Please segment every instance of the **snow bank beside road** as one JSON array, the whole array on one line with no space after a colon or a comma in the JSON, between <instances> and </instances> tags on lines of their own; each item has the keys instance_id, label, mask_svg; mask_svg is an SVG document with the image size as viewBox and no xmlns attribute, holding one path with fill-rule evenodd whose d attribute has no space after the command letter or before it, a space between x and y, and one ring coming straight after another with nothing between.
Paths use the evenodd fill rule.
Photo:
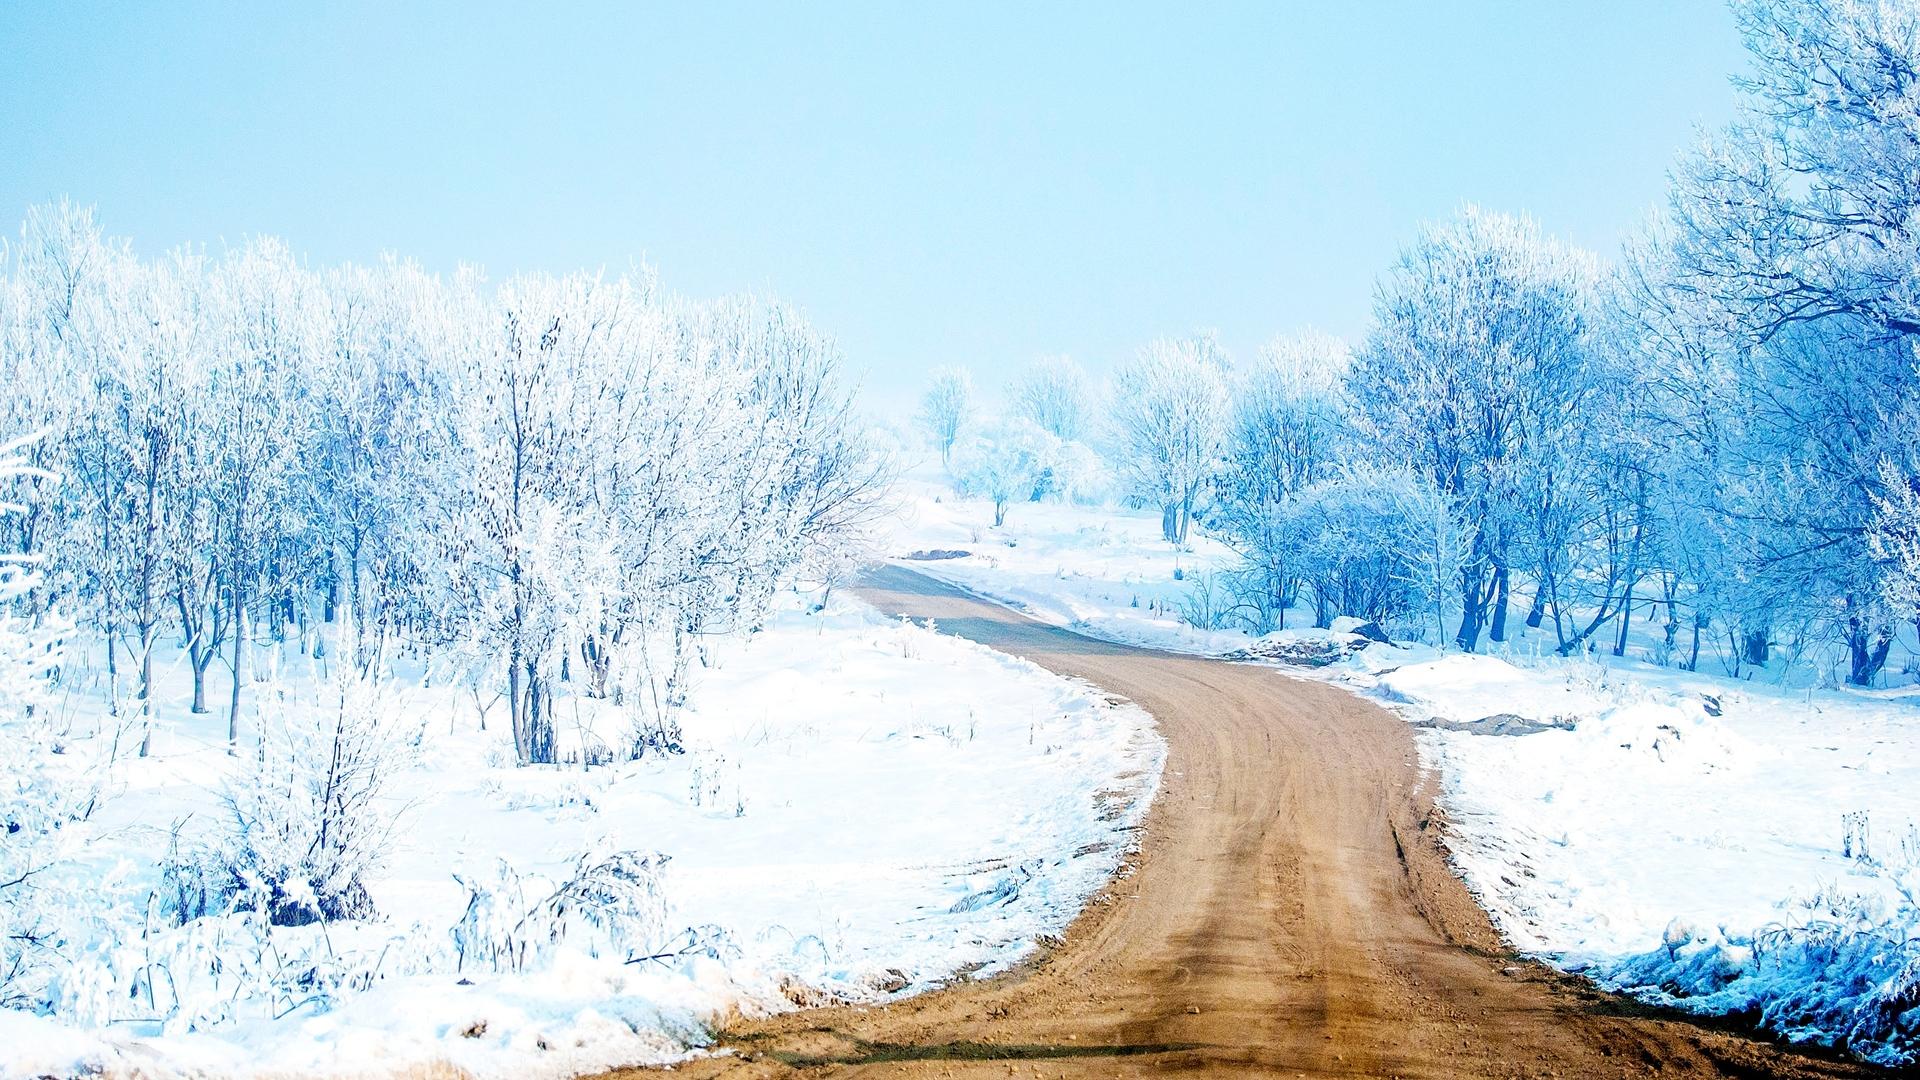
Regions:
<instances>
[{"instance_id":1,"label":"snow bank beside road","mask_svg":"<svg viewBox=\"0 0 1920 1080\"><path fill-rule=\"evenodd\" d=\"M1920 1038L1920 910L1920 734L1912 704L1902 698L1828 690L1786 691L1634 663L1549 660L1525 668L1488 656L1451 656L1389 671L1375 680L1374 691L1416 722L1513 714L1549 725L1528 735L1503 736L1430 728L1418 734L1424 757L1441 775L1457 866L1510 942L1614 989L1701 1013L1750 1013L1789 1038L1843 1044L1876 1061L1907 1062Z\"/></svg>"}]
</instances>

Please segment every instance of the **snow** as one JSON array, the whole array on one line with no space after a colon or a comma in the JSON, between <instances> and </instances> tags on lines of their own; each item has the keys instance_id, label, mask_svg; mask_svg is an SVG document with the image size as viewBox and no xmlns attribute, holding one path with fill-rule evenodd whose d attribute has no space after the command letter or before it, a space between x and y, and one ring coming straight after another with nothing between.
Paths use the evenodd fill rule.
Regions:
<instances>
[{"instance_id":1,"label":"snow","mask_svg":"<svg viewBox=\"0 0 1920 1080\"><path fill-rule=\"evenodd\" d=\"M1002 602L1042 620L1102 639L1171 651L1216 654L1247 644L1249 636L1240 630L1199 630L1182 620L1180 606L1197 579L1233 562L1233 554L1216 540L1195 534L1184 549L1163 541L1159 511L1090 508L1050 502L1013 504L1005 524L995 529L990 501L959 496L924 467L900 483L903 504L894 534L887 540L886 553L913 569Z\"/></svg>"},{"instance_id":2,"label":"snow","mask_svg":"<svg viewBox=\"0 0 1920 1080\"><path fill-rule=\"evenodd\" d=\"M1514 947L1612 988L1699 1013L1758 1015L1766 1026L1796 1039L1846 1043L1874 1061L1903 1062L1915 1041L1912 987L1920 962L1920 689L1862 691L1796 683L1817 677L1818 665L1784 664L1746 681L1612 656L1562 658L1521 626L1496 655L1445 654L1425 645L1372 645L1322 668L1285 667L1292 675L1324 678L1376 699L1416 724L1423 762L1438 775L1457 869ZM1083 633L1129 643L1212 654L1305 651L1349 644L1351 634L1295 628L1254 641L1241 632L1200 632L1178 621L1182 594L1195 583L1173 579L1172 567L1216 569L1231 563L1223 548L1203 536L1179 553L1158 538L1158 514L1082 507L1016 504L1005 530L980 529L983 507L927 484L893 550L965 548L969 558L908 564ZM1451 730L1492 717L1520 718L1523 736ZM1847 815L1864 824L1868 852L1849 851Z\"/></svg>"},{"instance_id":3,"label":"snow","mask_svg":"<svg viewBox=\"0 0 1920 1080\"><path fill-rule=\"evenodd\" d=\"M1409 716L1512 712L1537 720L1572 719L1573 727L1510 737L1431 729L1419 733L1423 758L1441 774L1456 865L1506 937L1519 949L1661 1003L1709 1013L1760 1011L1770 1026L1794 1037L1831 1042L1860 1021L1856 1015L1815 1016L1859 993L1857 958L1808 940L1833 931L1880 939L1867 981L1898 991L1903 967L1919 955L1905 941L1920 924L1913 888L1920 883L1920 742L1912 697L1780 689L1620 661L1611 666L1557 660L1522 669L1497 658L1454 656L1381 676L1376 687ZM1879 1039L1848 1036L1868 1056L1894 1063L1905 1054ZM1847 814L1866 815L1868 852L1848 851Z\"/></svg>"},{"instance_id":4,"label":"snow","mask_svg":"<svg viewBox=\"0 0 1920 1080\"><path fill-rule=\"evenodd\" d=\"M1116 869L1157 782L1163 749L1147 715L1086 686L962 640L886 618L850 598L810 614L796 597L760 635L717 651L683 720L689 752L607 767L513 767L501 707L491 710L484 733L471 694L410 679L394 699L392 722L425 728L413 769L397 786L404 800L397 843L380 876L368 883L380 922L331 930L342 949L393 950L372 989L274 1018L255 1008L198 1031L125 1021L103 1029L0 1009L0 1077L108 1070L146 1075L324 1073L446 1066L480 1076L563 1076L624 1063L669 1062L701 1047L713 1018L829 1000L876 1001L966 974L999 971L1063 928ZM468 895L453 876L486 875L498 859L533 879L563 880L583 852L633 849L667 853L668 928L719 926L728 945L717 953L633 964L564 947L538 969L506 974L453 971L447 942ZM167 657L153 758L116 764L111 797L85 829L86 872L117 866L122 890L143 900L175 822L188 835L220 814L214 792L234 761L224 750L224 715L188 717L185 663ZM278 677L292 685L313 677L309 662L291 649L277 657ZM70 722L82 733L98 720L99 702L69 698ZM97 753L100 740L78 738L72 745Z\"/></svg>"}]
</instances>

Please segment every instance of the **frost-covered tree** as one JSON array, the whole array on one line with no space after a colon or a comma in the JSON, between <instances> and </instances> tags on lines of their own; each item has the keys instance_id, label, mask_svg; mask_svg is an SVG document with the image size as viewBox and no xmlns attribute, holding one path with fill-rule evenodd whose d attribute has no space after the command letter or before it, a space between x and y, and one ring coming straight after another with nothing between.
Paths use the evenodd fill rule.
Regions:
<instances>
[{"instance_id":1,"label":"frost-covered tree","mask_svg":"<svg viewBox=\"0 0 1920 1080\"><path fill-rule=\"evenodd\" d=\"M45 553L0 552L0 759L8 764L0 776L0 1007L40 1006L49 972L59 963L62 931L71 900L48 874L71 850L73 823L84 812L90 791L71 770L72 758L60 754L52 717L49 679L61 660L62 636L71 629L56 612L27 610L27 600L41 585ZM0 485L24 479L52 482L58 479L30 462L32 448L47 440L42 432L0 443ZM20 518L30 509L20 502L0 501L0 516Z\"/></svg>"},{"instance_id":2,"label":"frost-covered tree","mask_svg":"<svg viewBox=\"0 0 1920 1080\"><path fill-rule=\"evenodd\" d=\"M1900 335L1920 334L1920 241L1908 224L1920 199L1911 177L1920 165L1920 103L1913 91L1916 56L1920 58L1920 10L1900 3L1855 3L1838 0L1740 0L1733 9L1752 63L1736 84L1743 93L1740 118L1684 160L1675 178L1672 210L1679 236L1675 279L1708 298L1758 344L1791 326L1840 318L1867 331Z\"/></svg>"},{"instance_id":3,"label":"frost-covered tree","mask_svg":"<svg viewBox=\"0 0 1920 1080\"><path fill-rule=\"evenodd\" d=\"M153 725L154 657L163 629L171 622L167 570L175 554L168 545L180 535L167 524L183 494L175 449L182 436L177 426L186 413L187 395L204 354L204 328L190 296L198 281L196 264L175 258L147 265L126 258L115 262L98 295L93 408L84 434L94 451L80 454L87 489L99 499L101 527L93 545L105 556L92 566L114 631L108 640L123 639L137 667L135 699L140 716L142 757L150 748Z\"/></svg>"},{"instance_id":4,"label":"frost-covered tree","mask_svg":"<svg viewBox=\"0 0 1920 1080\"><path fill-rule=\"evenodd\" d=\"M1327 335L1311 333L1277 339L1264 348L1251 368L1235 373L1232 412L1210 523L1241 554L1245 567L1239 580L1244 602L1260 613L1254 627L1262 633L1284 624L1284 610L1293 603L1300 575L1291 568L1292 545L1283 532L1281 507L1298 492L1331 475L1347 453L1352 434L1346 412L1344 379L1351 355L1345 343Z\"/></svg>"},{"instance_id":5,"label":"frost-covered tree","mask_svg":"<svg viewBox=\"0 0 1920 1080\"><path fill-rule=\"evenodd\" d=\"M91 319L102 264L112 256L90 211L64 203L32 208L8 253L6 286L0 294L0 372L9 391L0 395L0 431L53 433L19 450L28 467L68 477L73 453L98 453L98 443L68 432L89 427L99 416L94 382L90 377L93 335ZM29 556L56 550L72 560L111 560L114 546L98 484L65 484L41 498L16 499L21 512L0 517L0 548ZM61 567L52 567L26 601L30 607L43 604L66 585ZM101 601L105 586L90 589L88 616L105 630L111 614Z\"/></svg>"},{"instance_id":6,"label":"frost-covered tree","mask_svg":"<svg viewBox=\"0 0 1920 1080\"><path fill-rule=\"evenodd\" d=\"M623 372L608 356L639 300L626 285L578 277L516 279L502 287L496 307L470 278L459 286L454 315L439 343L454 385L447 448L459 493L446 503L447 564L483 649L503 663L515 753L522 764L557 761L552 707L566 612L584 578L611 557L593 503L593 458L610 452L617 409L609 407Z\"/></svg>"},{"instance_id":7,"label":"frost-covered tree","mask_svg":"<svg viewBox=\"0 0 1920 1080\"><path fill-rule=\"evenodd\" d=\"M965 368L942 368L935 371L921 400L918 422L941 452L943 466L951 467L952 453L960 435L972 418L974 409L972 378Z\"/></svg>"},{"instance_id":8,"label":"frost-covered tree","mask_svg":"<svg viewBox=\"0 0 1920 1080\"><path fill-rule=\"evenodd\" d=\"M1134 498L1162 509L1163 537L1170 542L1186 543L1195 506L1208 489L1217 470L1228 424L1227 357L1210 334L1177 339L1159 339L1149 344L1116 376L1112 416L1120 470Z\"/></svg>"},{"instance_id":9,"label":"frost-covered tree","mask_svg":"<svg viewBox=\"0 0 1920 1080\"><path fill-rule=\"evenodd\" d=\"M364 667L419 614L425 602L420 506L413 494L443 481L428 431L449 408L444 382L431 372L412 307L436 287L417 267L390 259L375 268L341 267L329 272L323 281L324 337L307 382L312 398L311 429L304 443L300 495L313 547L302 569L313 578L302 582L318 593L322 622L348 621L354 661Z\"/></svg>"},{"instance_id":10,"label":"frost-covered tree","mask_svg":"<svg viewBox=\"0 0 1920 1080\"><path fill-rule=\"evenodd\" d=\"M1532 220L1469 209L1454 220L1431 227L1407 250L1379 288L1373 329L1351 368L1349 382L1356 415L1375 452L1387 460L1412 464L1449 499L1472 540L1461 580L1461 622L1454 641L1463 649L1475 649L1484 633L1501 640L1528 502L1552 496L1561 485L1541 475L1561 434L1556 427L1575 411L1592 379L1588 322L1595 268L1591 259L1545 238Z\"/></svg>"},{"instance_id":11,"label":"frost-covered tree","mask_svg":"<svg viewBox=\"0 0 1920 1080\"><path fill-rule=\"evenodd\" d=\"M288 560L298 561L307 551L293 534L304 525L296 510L301 437L312 430L302 380L324 348L321 299L310 276L297 266L290 251L277 240L253 241L219 264L209 276L206 300L212 309L204 435L210 468L202 477L213 516L222 590L231 641L228 739L236 743L247 648L253 632L250 616L272 613L278 581L290 578Z\"/></svg>"},{"instance_id":12,"label":"frost-covered tree","mask_svg":"<svg viewBox=\"0 0 1920 1080\"><path fill-rule=\"evenodd\" d=\"M994 527L1004 526L1010 504L1033 500L1063 445L1059 439L1030 421L1015 419L1000 422L979 431L961 450L958 456L958 482L961 492L989 498L994 508Z\"/></svg>"},{"instance_id":13,"label":"frost-covered tree","mask_svg":"<svg viewBox=\"0 0 1920 1080\"><path fill-rule=\"evenodd\" d=\"M1868 536L1877 503L1888 498L1882 461L1900 461L1898 417L1914 395L1913 349L1920 325L1920 248L1910 224L1920 199L1912 178L1920 164L1920 110L1912 87L1920 52L1920 15L1910 5L1837 3L1830 0L1747 0L1734 9L1753 64L1741 80L1741 117L1683 161L1676 173L1668 221L1655 233L1638 276L1638 307L1669 361L1682 360L1690 371L1669 396L1673 427L1715 462L1710 489L1698 491L1712 519L1729 523L1726 579L1743 582L1728 608L1744 611L1747 659L1764 660L1769 627L1776 622L1830 625L1849 650L1848 680L1871 683L1885 662L1896 612L1887 608Z\"/></svg>"},{"instance_id":14,"label":"frost-covered tree","mask_svg":"<svg viewBox=\"0 0 1920 1080\"><path fill-rule=\"evenodd\" d=\"M400 261L314 272L274 241L254 241L213 259L184 252L149 262L102 238L85 212L36 212L0 273L0 371L21 394L0 395L0 421L52 433L25 453L38 471L0 484L24 512L0 517L0 538L24 555L54 554L17 605L42 614L55 605L83 614L104 642L109 678L133 656L143 752L154 726L154 653L174 641L192 678L194 712L208 712L208 673L221 660L232 676L223 706L238 754L251 655L276 646L349 651L351 666L370 679L397 648L508 699L518 759L550 762L560 752L553 707L563 694L603 699L634 719L624 744L580 748L591 755L677 746L673 721L712 637L752 633L783 586L804 575L841 577L874 520L888 469L853 421L834 346L786 307L742 300L699 304L660 294L648 272L619 278L528 276L495 286L470 271L445 280ZM66 478L57 491L39 492L51 472Z\"/></svg>"},{"instance_id":15,"label":"frost-covered tree","mask_svg":"<svg viewBox=\"0 0 1920 1080\"><path fill-rule=\"evenodd\" d=\"M1063 442L1081 441L1088 435L1093 411L1092 388L1084 371L1068 356L1042 358L1029 367L1016 380L1010 394L1013 414L1030 422Z\"/></svg>"},{"instance_id":16,"label":"frost-covered tree","mask_svg":"<svg viewBox=\"0 0 1920 1080\"><path fill-rule=\"evenodd\" d=\"M704 637L756 628L779 583L821 553L855 539L870 517L881 469L851 429L846 398L835 381L836 353L785 309L736 303L691 307L663 302L648 280L575 278L515 280L494 296L470 278L448 291L426 336L449 383L453 417L436 451L448 478L428 532L461 625L450 629L473 645L483 665L502 664L519 757L530 764L554 759L553 700L562 683L580 677L587 692L631 706L645 717L628 752L679 745L671 715L683 704Z\"/></svg>"}]
</instances>

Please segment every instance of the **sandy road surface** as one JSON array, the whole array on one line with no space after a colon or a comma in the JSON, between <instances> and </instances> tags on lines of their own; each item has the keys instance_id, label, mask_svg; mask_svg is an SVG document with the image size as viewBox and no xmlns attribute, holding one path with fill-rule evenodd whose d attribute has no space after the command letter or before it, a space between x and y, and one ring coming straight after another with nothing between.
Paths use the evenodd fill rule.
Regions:
<instances>
[{"instance_id":1,"label":"sandy road surface","mask_svg":"<svg viewBox=\"0 0 1920 1080\"><path fill-rule=\"evenodd\" d=\"M1652 1013L1505 954L1484 915L1448 868L1407 725L1338 689L1256 667L1162 654L1099 642L1038 623L898 567L872 576L863 593L883 610L913 617L1131 698L1157 717L1170 747L1165 776L1133 868L1091 903L1060 943L1015 972L880 1007L826 1007L726 1027L720 1042L736 1056L694 1062L673 1072L693 1076L1124 1076L1173 1072L1225 1076L1855 1076L1886 1074Z\"/></svg>"}]
</instances>

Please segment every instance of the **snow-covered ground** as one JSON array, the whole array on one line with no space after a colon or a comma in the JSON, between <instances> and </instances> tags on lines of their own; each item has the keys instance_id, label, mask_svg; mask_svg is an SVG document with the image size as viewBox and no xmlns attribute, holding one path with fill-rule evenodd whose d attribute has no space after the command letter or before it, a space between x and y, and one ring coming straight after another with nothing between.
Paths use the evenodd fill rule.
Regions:
<instances>
[{"instance_id":1,"label":"snow-covered ground","mask_svg":"<svg viewBox=\"0 0 1920 1080\"><path fill-rule=\"evenodd\" d=\"M1920 729L1913 695L1787 690L1627 662L1543 661L1517 666L1497 657L1456 655L1400 668L1373 679L1373 689L1412 720L1466 722L1512 713L1550 726L1518 737L1431 728L1419 733L1423 756L1441 775L1457 866L1513 945L1607 985L1681 1008L1712 1013L1758 1013L1768 1027L1795 1038L1846 1041L1865 1055L1895 1062L1914 1046L1915 1016L1899 1022L1906 1051L1890 1045L1896 1015L1911 1010L1920 949L1916 892L1920 886Z\"/></svg>"},{"instance_id":2,"label":"snow-covered ground","mask_svg":"<svg viewBox=\"0 0 1920 1080\"><path fill-rule=\"evenodd\" d=\"M1198 580L1234 560L1231 552L1214 539L1195 534L1183 550L1163 541L1158 512L1040 503L1015 503L1002 527L992 527L993 507L985 500L959 496L929 470L921 468L900 484L903 507L886 553L914 569L1000 601L1049 622L1109 640L1177 651L1220 654L1250 641L1244 632L1198 630L1181 618L1181 606Z\"/></svg>"},{"instance_id":3,"label":"snow-covered ground","mask_svg":"<svg viewBox=\"0 0 1920 1080\"><path fill-rule=\"evenodd\" d=\"M669 1061L701 1045L711 1019L836 999L873 1000L1011 963L1063 926L1115 869L1157 782L1163 748L1146 714L1084 686L962 640L884 618L850 598L810 615L797 598L763 634L720 650L683 720L689 752L613 766L513 768L500 707L483 721L470 692L408 684L390 700L392 722L422 731L413 763L397 788L404 803L394 852L368 886L380 920L345 930L325 948L376 957L374 985L331 1006L237 1002L219 1024L117 1022L103 1029L0 1009L0 1076L64 1075L99 1069L142 1076L420 1071L446 1065L481 1076L558 1076L620 1063ZM531 970L500 975L453 968L450 941L469 897L462 880L497 880L502 860L527 884L567 879L582 856L626 850L667 854L662 951L676 951L684 927L704 946L664 960L629 963L562 946ZM167 662L153 758L117 762L103 807L87 824L79 873L139 907L157 884L157 864L176 823L185 837L222 814L215 792L235 761L224 750L224 714L189 716L184 665ZM77 694L60 706L78 737L99 722L100 702ZM311 678L304 657L282 658L282 679ZM98 753L102 741L75 737L72 747Z\"/></svg>"},{"instance_id":4,"label":"snow-covered ground","mask_svg":"<svg viewBox=\"0 0 1920 1080\"><path fill-rule=\"evenodd\" d=\"M1443 655L1428 646L1370 646L1328 667L1290 673L1333 680L1382 701L1416 724L1424 760L1440 775L1458 869L1514 946L1609 986L1689 1010L1750 1015L1792 1038L1839 1042L1880 1061L1904 1060L1920 1029L1920 781L1920 690L1865 692L1792 683L1813 678L1811 666L1740 681L1626 658L1558 658L1550 643L1519 628L1516 637L1482 655ZM991 507L921 485L892 552L967 549L968 557L909 564L1084 633L1163 648L1224 654L1249 644L1242 633L1196 631L1180 622L1181 600L1201 569L1226 565L1228 554L1203 537L1182 553L1160 540L1154 513L1017 504L1005 529L990 529ZM1298 646L1350 637L1294 629L1273 638Z\"/></svg>"}]
</instances>

